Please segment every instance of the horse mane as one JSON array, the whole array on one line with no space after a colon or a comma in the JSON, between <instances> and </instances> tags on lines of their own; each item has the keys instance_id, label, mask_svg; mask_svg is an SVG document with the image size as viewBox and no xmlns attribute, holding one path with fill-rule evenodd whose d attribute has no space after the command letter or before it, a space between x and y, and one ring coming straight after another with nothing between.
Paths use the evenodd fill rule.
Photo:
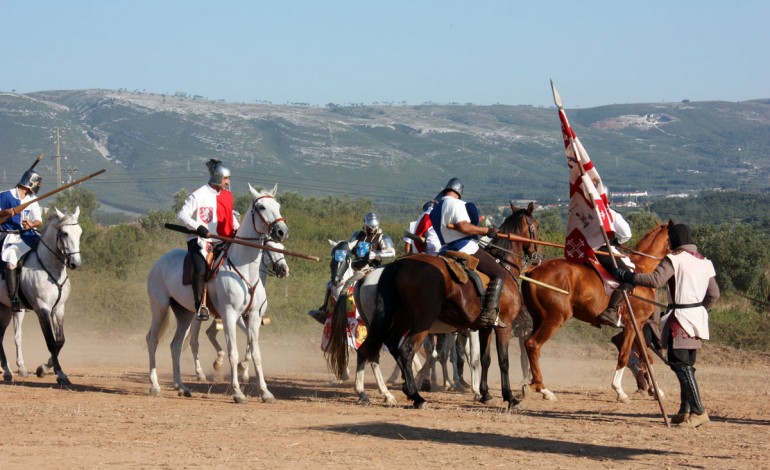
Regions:
<instances>
[{"instance_id":1,"label":"horse mane","mask_svg":"<svg viewBox=\"0 0 770 470\"><path fill-rule=\"evenodd\" d=\"M665 224L656 221L656 226L649 230L635 245L635 249L639 251L643 251L651 246L654 241L658 236L661 230L666 229L669 227Z\"/></svg>"},{"instance_id":2,"label":"horse mane","mask_svg":"<svg viewBox=\"0 0 770 470\"><path fill-rule=\"evenodd\" d=\"M62 223L63 219L60 219L56 212L54 210L49 216L41 231L41 238L45 236L48 232L50 230L57 228Z\"/></svg>"},{"instance_id":3,"label":"horse mane","mask_svg":"<svg viewBox=\"0 0 770 470\"><path fill-rule=\"evenodd\" d=\"M528 211L527 208L522 208L515 211L504 219L503 223L499 226L499 231L503 233L514 233L523 219L526 215ZM506 250L510 250L512 246L512 242L505 238L498 238L494 240L494 244ZM488 251L495 256L503 256L503 252L494 248L490 248Z\"/></svg>"}]
</instances>

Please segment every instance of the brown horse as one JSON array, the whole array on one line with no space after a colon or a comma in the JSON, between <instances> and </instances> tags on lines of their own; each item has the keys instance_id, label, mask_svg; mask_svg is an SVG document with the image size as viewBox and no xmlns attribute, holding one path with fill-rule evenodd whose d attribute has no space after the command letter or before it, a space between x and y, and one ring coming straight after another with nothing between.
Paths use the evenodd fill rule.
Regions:
<instances>
[{"instance_id":1,"label":"brown horse","mask_svg":"<svg viewBox=\"0 0 770 470\"><path fill-rule=\"evenodd\" d=\"M420 395L410 366L414 356L429 333L447 333L463 328L479 329L481 306L480 296L472 282L459 284L447 269L445 261L439 257L420 254L401 258L383 268L379 276L375 306L372 313L362 312L369 323L368 336L361 348L369 361L378 361L380 348L385 345L396 360L404 378L403 391L416 408L425 408L426 402ZM510 327L494 327L501 377L503 398L508 404L508 410L517 408L519 402L512 393L508 373L508 346L511 335ZM500 320L510 326L521 310L521 296L514 278L505 278L505 287L500 299ZM532 206L525 210L516 210L506 220L500 231L511 230L520 237L537 236L537 225L531 217ZM491 327L480 329L482 375L480 385L481 403L492 401L487 381L488 370L491 363ZM510 250L523 256L526 250L535 250L535 244L511 241Z\"/></svg>"},{"instance_id":2,"label":"brown horse","mask_svg":"<svg viewBox=\"0 0 770 470\"><path fill-rule=\"evenodd\" d=\"M555 395L545 388L539 363L540 350L545 342L572 317L594 325L600 325L599 314L608 306L609 298L599 277L592 268L560 258L548 260L527 273L528 277L568 291L568 296L526 281L522 285L522 294L525 306L532 316L534 326L532 335L525 343L533 376L531 384L523 387L525 396L534 391L542 393L545 399L555 400ZM668 229L674 222L667 224L658 224L637 243L636 251L650 256L631 254L630 258L636 266L636 272L652 272L668 249ZM630 401L620 385L623 371L626 366L635 334L624 305L622 312L624 324L623 339L620 345L616 371L612 386L618 395L618 401L625 402ZM640 331L644 322L653 314L654 308L652 304L630 297L632 309ZM654 301L655 294L652 288L635 287L634 294Z\"/></svg>"}]
</instances>

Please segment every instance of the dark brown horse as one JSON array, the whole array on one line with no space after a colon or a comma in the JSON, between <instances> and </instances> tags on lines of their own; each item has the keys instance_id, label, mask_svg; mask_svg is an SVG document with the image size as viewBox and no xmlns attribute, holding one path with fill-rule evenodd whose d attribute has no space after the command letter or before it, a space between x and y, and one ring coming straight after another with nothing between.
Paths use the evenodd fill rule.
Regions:
<instances>
[{"instance_id":1,"label":"dark brown horse","mask_svg":"<svg viewBox=\"0 0 770 470\"><path fill-rule=\"evenodd\" d=\"M361 347L369 362L378 360L381 347L385 345L396 360L404 378L403 391L417 409L425 407L426 401L420 396L411 367L413 357L429 333L447 333L463 328L479 329L481 306L479 295L472 282L461 284L457 282L447 268L444 260L438 257L420 254L401 258L383 268L377 284L377 299L373 314L363 313L369 321L368 337ZM494 327L501 377L503 398L508 404L510 410L520 404L511 391L508 373L508 346L511 335L510 327ZM521 310L521 297L514 277L505 279L505 287L500 299L500 320L510 326ZM531 217L532 205L527 210L516 209L501 228L521 237L537 236L537 225ZM491 363L490 349L492 328L480 328L482 376L480 385L481 401L485 403L492 400L487 383L488 370ZM535 245L530 243L510 242L509 250L522 256L526 251L535 251Z\"/></svg>"},{"instance_id":2,"label":"dark brown horse","mask_svg":"<svg viewBox=\"0 0 770 470\"><path fill-rule=\"evenodd\" d=\"M554 335L571 317L595 325L601 325L598 316L607 306L609 298L599 277L592 268L560 258L548 260L526 273L528 277L568 291L568 296L525 281L522 285L522 294L526 308L532 316L534 327L531 337L525 342L533 377L530 385L524 387L525 396L533 391L542 393L546 399L555 400L555 395L545 388L539 363L540 351L544 343ZM636 267L636 272L652 272L668 249L668 228L672 223L658 224L637 243L636 251L652 256L629 255ZM612 388L617 392L619 401L625 402L630 401L621 386L622 373L627 363L635 334L625 307L621 309L625 326ZM640 331L644 322L653 314L654 308L652 304L630 297L632 308ZM633 294L652 300L656 297L652 288L635 287Z\"/></svg>"}]
</instances>

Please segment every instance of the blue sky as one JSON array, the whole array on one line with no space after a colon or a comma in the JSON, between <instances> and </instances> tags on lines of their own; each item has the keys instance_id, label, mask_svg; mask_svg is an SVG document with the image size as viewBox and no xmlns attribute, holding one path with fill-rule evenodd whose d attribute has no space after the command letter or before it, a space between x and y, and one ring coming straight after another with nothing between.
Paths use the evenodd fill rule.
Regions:
<instances>
[{"instance_id":1,"label":"blue sky","mask_svg":"<svg viewBox=\"0 0 770 470\"><path fill-rule=\"evenodd\" d=\"M568 108L598 106L602 104L691 100L744 100L770 97L770 27L770 2L765 0L725 1L513 1L397 0L235 1L159 0L105 1L4 0L0 13L0 91L28 92L54 89L121 88L159 93L183 92L236 102L269 101L273 103L301 102L320 105L375 102L509 104L552 105L548 79L554 80Z\"/></svg>"}]
</instances>

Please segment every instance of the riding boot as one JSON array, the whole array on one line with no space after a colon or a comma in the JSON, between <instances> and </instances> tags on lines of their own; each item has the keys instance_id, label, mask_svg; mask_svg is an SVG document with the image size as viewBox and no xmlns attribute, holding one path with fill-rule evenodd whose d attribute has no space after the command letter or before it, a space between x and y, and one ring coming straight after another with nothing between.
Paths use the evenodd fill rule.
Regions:
<instances>
[{"instance_id":1,"label":"riding boot","mask_svg":"<svg viewBox=\"0 0 770 470\"><path fill-rule=\"evenodd\" d=\"M689 427L694 428L706 423L711 422L702 404L698 385L694 375L695 371L694 367L690 366L685 366L683 369L687 382L689 390L687 391L690 408L690 414L681 424L682 427Z\"/></svg>"},{"instance_id":2,"label":"riding boot","mask_svg":"<svg viewBox=\"0 0 770 470\"><path fill-rule=\"evenodd\" d=\"M606 309L597 317L607 325L620 328L624 327L618 310L623 300L622 290L625 286L621 286L613 291Z\"/></svg>"},{"instance_id":3,"label":"riding boot","mask_svg":"<svg viewBox=\"0 0 770 470\"><path fill-rule=\"evenodd\" d=\"M18 271L9 267L7 263L4 266L6 285L10 301L11 310L14 312L21 312L20 300L18 294Z\"/></svg>"},{"instance_id":4,"label":"riding boot","mask_svg":"<svg viewBox=\"0 0 770 470\"><path fill-rule=\"evenodd\" d=\"M676 415L671 420L671 424L681 424L689 418L691 410L690 407L690 403L689 392L690 388L687 382L686 372L684 370L684 365L674 367L672 368L680 384L680 407Z\"/></svg>"},{"instance_id":5,"label":"riding boot","mask_svg":"<svg viewBox=\"0 0 770 470\"><path fill-rule=\"evenodd\" d=\"M209 311L207 306L203 304L203 296L205 285L205 273L199 274L194 272L192 282L192 286L195 304L196 318L200 321L205 321L209 320Z\"/></svg>"},{"instance_id":6,"label":"riding boot","mask_svg":"<svg viewBox=\"0 0 770 470\"><path fill-rule=\"evenodd\" d=\"M310 310L307 314L323 325L326 321L327 315L327 308L330 296L330 290L327 288L326 294L324 302L322 306L315 310Z\"/></svg>"},{"instance_id":7,"label":"riding boot","mask_svg":"<svg viewBox=\"0 0 770 470\"><path fill-rule=\"evenodd\" d=\"M496 326L502 328L508 327L505 323L499 320L499 300L504 284L504 280L498 277L491 279L488 285L486 295L486 300L484 308L481 313L480 318L480 326L483 327Z\"/></svg>"}]
</instances>

